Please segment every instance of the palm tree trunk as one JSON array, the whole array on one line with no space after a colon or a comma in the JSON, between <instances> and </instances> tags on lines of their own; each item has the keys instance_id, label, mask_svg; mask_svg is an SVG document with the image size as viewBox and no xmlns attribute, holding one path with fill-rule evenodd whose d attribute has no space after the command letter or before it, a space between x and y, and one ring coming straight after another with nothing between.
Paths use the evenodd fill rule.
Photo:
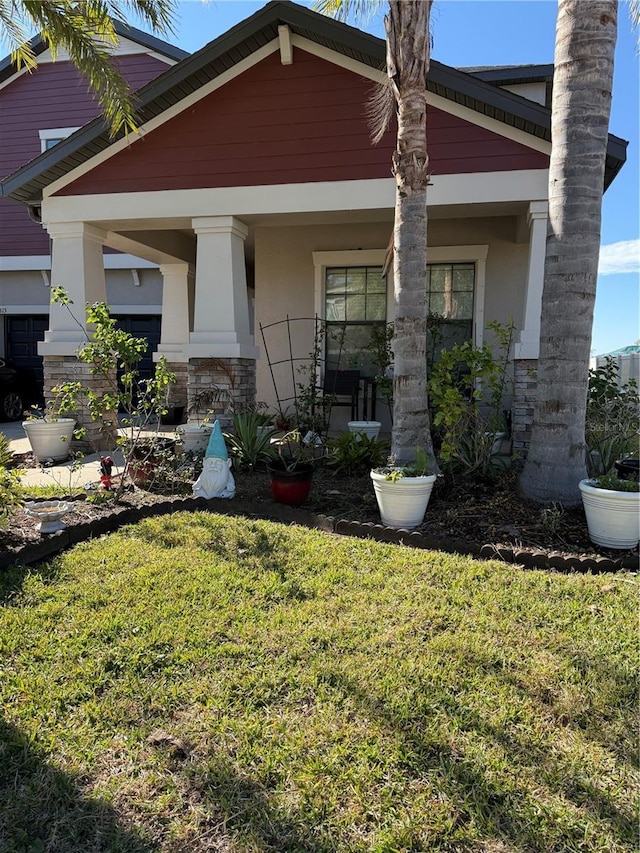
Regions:
<instances>
[{"instance_id":1,"label":"palm tree trunk","mask_svg":"<svg viewBox=\"0 0 640 853\"><path fill-rule=\"evenodd\" d=\"M426 76L430 63L429 19L432 0L417 3L412 0L389 0L389 14L385 19L387 38L387 68L396 104L398 125L397 146L393 159L393 171L396 181L396 194L394 236L394 279L395 299L393 348L394 356L394 404L392 438L392 452L399 462L414 461L416 448L421 447L433 456L427 400L426 349L427 302L426 297L427 231L427 214L426 199L428 179L428 165L426 131Z\"/></svg>"},{"instance_id":2,"label":"palm tree trunk","mask_svg":"<svg viewBox=\"0 0 640 853\"><path fill-rule=\"evenodd\" d=\"M617 0L558 0L552 116L552 147L549 178L549 221L543 291L537 400L530 449L519 484L525 496L540 502L558 501L569 507L580 503L578 481L586 476L585 418L588 387L588 372L600 242L601 210L613 74L613 61L617 30Z\"/></svg>"}]
</instances>

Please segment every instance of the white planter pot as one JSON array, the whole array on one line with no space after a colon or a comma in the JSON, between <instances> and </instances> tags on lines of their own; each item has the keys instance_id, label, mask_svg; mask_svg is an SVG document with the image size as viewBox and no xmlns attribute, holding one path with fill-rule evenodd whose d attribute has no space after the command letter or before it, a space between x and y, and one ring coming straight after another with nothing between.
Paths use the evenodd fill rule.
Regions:
<instances>
[{"instance_id":1,"label":"white planter pot","mask_svg":"<svg viewBox=\"0 0 640 853\"><path fill-rule=\"evenodd\" d=\"M183 424L175 432L182 443L185 452L202 453L206 451L211 434L213 430L213 424L205 424L201 425L193 424Z\"/></svg>"},{"instance_id":2,"label":"white planter pot","mask_svg":"<svg viewBox=\"0 0 640 853\"><path fill-rule=\"evenodd\" d=\"M386 479L386 475L371 471L370 476L372 480L382 522L386 526L411 530L418 526L422 523L434 484L436 480L436 474L432 475L416 477L401 477L394 481Z\"/></svg>"},{"instance_id":3,"label":"white planter pot","mask_svg":"<svg viewBox=\"0 0 640 853\"><path fill-rule=\"evenodd\" d=\"M377 439L381 426L381 422L370 420L372 421L348 421L348 428L350 432L355 434L364 433L369 438L375 440Z\"/></svg>"},{"instance_id":4,"label":"white planter pot","mask_svg":"<svg viewBox=\"0 0 640 853\"><path fill-rule=\"evenodd\" d=\"M630 549L636 547L640 539L640 492L628 492L603 489L593 486L589 480L583 480L579 483L590 539L596 544L613 549Z\"/></svg>"},{"instance_id":5,"label":"white planter pot","mask_svg":"<svg viewBox=\"0 0 640 853\"><path fill-rule=\"evenodd\" d=\"M68 458L71 451L71 442L76 421L70 418L60 418L56 421L37 420L31 421L24 421L22 425L28 438L35 457L41 462L47 460L64 461Z\"/></svg>"}]
</instances>

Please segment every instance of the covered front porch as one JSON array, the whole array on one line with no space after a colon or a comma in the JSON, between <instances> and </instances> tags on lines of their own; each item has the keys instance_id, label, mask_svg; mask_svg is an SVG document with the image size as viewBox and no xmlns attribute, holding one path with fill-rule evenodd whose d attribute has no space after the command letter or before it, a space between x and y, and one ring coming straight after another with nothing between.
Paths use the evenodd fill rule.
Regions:
<instances>
[{"instance_id":1,"label":"covered front porch","mask_svg":"<svg viewBox=\"0 0 640 853\"><path fill-rule=\"evenodd\" d=\"M89 331L78 307L106 299L103 251L118 250L158 265L163 280L161 338L155 358L165 357L178 378L170 404L185 407L191 420L198 417L198 400L208 399L216 415L225 418L231 407L261 401L273 406L277 397L259 329L288 317L327 317L327 270L382 267L392 231L394 188L392 179L284 186L44 197L42 217L52 241L52 287L64 286L73 301L75 318L60 305L51 306L49 328L41 346L47 387L59 381ZM429 264L469 264L474 269L469 325L474 343L482 344L487 321L513 318L519 334L512 357L529 371L537 357L547 207L543 172L505 173L479 175L434 177L429 199ZM285 356L289 346L302 356L313 344L303 332L298 341L270 340L270 360ZM383 322L393 320L393 276L386 282ZM516 430L527 399L514 400L514 426ZM218 389L217 398L202 392Z\"/></svg>"}]
</instances>

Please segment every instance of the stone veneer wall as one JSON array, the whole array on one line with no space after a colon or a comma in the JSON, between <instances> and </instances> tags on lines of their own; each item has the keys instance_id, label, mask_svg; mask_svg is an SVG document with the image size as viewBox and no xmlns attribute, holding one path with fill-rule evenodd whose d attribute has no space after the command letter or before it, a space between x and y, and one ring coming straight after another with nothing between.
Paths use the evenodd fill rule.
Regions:
<instances>
[{"instance_id":1,"label":"stone veneer wall","mask_svg":"<svg viewBox=\"0 0 640 853\"><path fill-rule=\"evenodd\" d=\"M208 416L211 421L218 419L223 429L228 428L232 423L233 408L238 409L255 403L256 391L256 367L254 359L232 358L197 358L189 360L188 371L188 402L189 422L196 423Z\"/></svg>"},{"instance_id":2,"label":"stone veneer wall","mask_svg":"<svg viewBox=\"0 0 640 853\"><path fill-rule=\"evenodd\" d=\"M79 382L86 388L91 388L100 398L108 393L113 393L115 378L109 379L103 376L90 374L90 366L80 361L74 356L60 356L44 355L43 360L45 397L47 403L55 397L51 389L66 381ZM82 440L73 442L73 449L94 451L103 450L112 450L116 447L117 427L117 413L109 413L104 423L91 421L86 404L81 399L76 413L72 415L86 431L86 435Z\"/></svg>"},{"instance_id":3,"label":"stone veneer wall","mask_svg":"<svg viewBox=\"0 0 640 853\"><path fill-rule=\"evenodd\" d=\"M169 392L168 405L172 407L183 406L186 414L188 398L188 366L186 362L175 362L167 361L167 369L176 375L176 382L171 387Z\"/></svg>"},{"instance_id":4,"label":"stone veneer wall","mask_svg":"<svg viewBox=\"0 0 640 853\"><path fill-rule=\"evenodd\" d=\"M512 409L512 441L513 451L525 457L530 443L535 403L537 395L537 360L515 360L514 365L514 391Z\"/></svg>"}]
</instances>

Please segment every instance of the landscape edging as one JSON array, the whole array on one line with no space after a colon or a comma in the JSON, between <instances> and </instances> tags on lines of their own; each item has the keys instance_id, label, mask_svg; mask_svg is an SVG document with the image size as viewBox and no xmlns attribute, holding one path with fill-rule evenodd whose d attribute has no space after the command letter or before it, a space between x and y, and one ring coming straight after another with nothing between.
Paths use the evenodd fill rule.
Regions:
<instances>
[{"instance_id":1,"label":"landscape edging","mask_svg":"<svg viewBox=\"0 0 640 853\"><path fill-rule=\"evenodd\" d=\"M527 569L551 569L563 572L592 572L599 573L638 569L638 558L633 555L618 558L569 556L498 546L489 543L481 544L405 530L398 530L374 523L337 519L304 509L275 503L267 508L263 502L246 499L227 500L185 497L168 499L157 503L115 510L112 514L64 529L9 553L0 555L0 570L19 565L33 565L60 553L70 546L113 532L126 524L132 524L145 518L159 516L180 511L204 511L227 515L240 515L289 524L294 524L338 535L403 545L424 550L435 550L483 559L491 559L519 565Z\"/></svg>"}]
</instances>

